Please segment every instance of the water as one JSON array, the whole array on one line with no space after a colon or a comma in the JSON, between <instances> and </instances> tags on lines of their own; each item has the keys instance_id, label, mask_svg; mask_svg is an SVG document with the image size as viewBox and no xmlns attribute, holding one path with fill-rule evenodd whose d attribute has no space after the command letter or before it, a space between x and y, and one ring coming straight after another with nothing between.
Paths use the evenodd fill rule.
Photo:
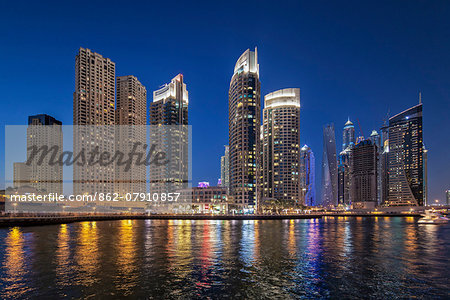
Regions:
<instances>
[{"instance_id":1,"label":"water","mask_svg":"<svg viewBox=\"0 0 450 300\"><path fill-rule=\"evenodd\" d=\"M450 225L419 225L415 218L336 218L328 217L321 220L210 221L206 220L133 220L90 222L34 227L0 228L0 298L98 298L194 298L203 297L256 298L266 297L289 298L358 298L430 297L449 298Z\"/></svg>"}]
</instances>

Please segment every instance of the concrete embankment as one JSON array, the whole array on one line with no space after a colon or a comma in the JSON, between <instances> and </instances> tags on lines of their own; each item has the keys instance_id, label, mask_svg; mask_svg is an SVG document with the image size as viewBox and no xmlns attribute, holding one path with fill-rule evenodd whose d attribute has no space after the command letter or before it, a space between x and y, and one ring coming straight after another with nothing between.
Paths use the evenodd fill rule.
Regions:
<instances>
[{"instance_id":1,"label":"concrete embankment","mask_svg":"<svg viewBox=\"0 0 450 300\"><path fill-rule=\"evenodd\" d=\"M61 216L17 217L0 217L0 227L21 226L30 226L45 225L69 223L77 222L90 221L119 220L130 219L144 219L189 220L258 220L281 219L302 219L321 218L321 215L213 215L137 215L85 215L81 216Z\"/></svg>"},{"instance_id":2,"label":"concrete embankment","mask_svg":"<svg viewBox=\"0 0 450 300\"><path fill-rule=\"evenodd\" d=\"M361 213L354 213L350 214L344 213L328 213L326 214L313 214L291 215L99 215L63 216L36 216L30 217L24 216L4 217L0 217L0 227L23 226L33 226L57 224L90 221L120 220L135 219L148 219L171 220L273 220L296 219L310 219L326 217L412 217L417 217L421 215L417 213L383 213L379 214Z\"/></svg>"}]
</instances>

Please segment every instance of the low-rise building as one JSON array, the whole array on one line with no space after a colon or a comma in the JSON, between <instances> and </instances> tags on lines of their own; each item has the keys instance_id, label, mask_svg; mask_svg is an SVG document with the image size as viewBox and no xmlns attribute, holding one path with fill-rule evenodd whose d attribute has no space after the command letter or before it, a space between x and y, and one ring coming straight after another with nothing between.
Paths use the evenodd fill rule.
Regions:
<instances>
[{"instance_id":1,"label":"low-rise building","mask_svg":"<svg viewBox=\"0 0 450 300\"><path fill-rule=\"evenodd\" d=\"M199 186L201 187L196 187L182 191L182 199L192 199L191 209L191 213L224 214L228 212L228 201L227 188L223 186Z\"/></svg>"}]
</instances>

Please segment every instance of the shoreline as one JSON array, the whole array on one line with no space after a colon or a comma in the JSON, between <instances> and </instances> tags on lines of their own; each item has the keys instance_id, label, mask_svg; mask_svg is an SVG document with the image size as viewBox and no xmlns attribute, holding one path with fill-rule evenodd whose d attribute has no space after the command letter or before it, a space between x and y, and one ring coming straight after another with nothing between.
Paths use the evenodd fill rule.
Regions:
<instances>
[{"instance_id":1,"label":"shoreline","mask_svg":"<svg viewBox=\"0 0 450 300\"><path fill-rule=\"evenodd\" d=\"M31 217L0 217L0 227L29 226L35 226L52 225L73 223L77 222L96 221L127 220L213 220L273 220L306 219L320 219L323 217L419 217L420 213L410 213L406 214L402 213L389 213L371 214L359 213L349 214L332 213L328 214L289 215L203 215L98 215L76 216L63 216Z\"/></svg>"}]
</instances>

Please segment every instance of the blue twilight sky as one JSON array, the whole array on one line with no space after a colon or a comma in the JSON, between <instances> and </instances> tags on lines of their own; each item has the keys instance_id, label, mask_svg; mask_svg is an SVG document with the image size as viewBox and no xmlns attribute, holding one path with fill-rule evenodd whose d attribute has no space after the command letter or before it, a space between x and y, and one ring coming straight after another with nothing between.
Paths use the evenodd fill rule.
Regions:
<instances>
[{"instance_id":1,"label":"blue twilight sky","mask_svg":"<svg viewBox=\"0 0 450 300\"><path fill-rule=\"evenodd\" d=\"M116 75L136 75L150 93L179 73L183 73L190 94L189 121L193 128L193 180L215 183L220 175L220 157L228 140L228 89L235 62L242 52L258 46L262 95L285 87L299 87L301 91L301 140L314 150L316 158L316 185L320 186L320 168L322 153L322 125L329 122L335 122L338 150L342 141L342 128L348 117L355 122L358 117L365 135L381 126L389 108L392 115L418 103L418 90L422 91L424 107L424 141L429 151L429 197L444 200L444 189L450 189L450 119L450 1L207 1L202 3L195 1L103 1L3 1L0 5L0 50L1 124L26 124L28 114L48 113L66 124L72 124L72 94L74 90L74 62L78 47L87 47L116 62ZM4 131L2 127L0 138L3 144ZM0 156L5 154L1 145Z\"/></svg>"}]
</instances>

